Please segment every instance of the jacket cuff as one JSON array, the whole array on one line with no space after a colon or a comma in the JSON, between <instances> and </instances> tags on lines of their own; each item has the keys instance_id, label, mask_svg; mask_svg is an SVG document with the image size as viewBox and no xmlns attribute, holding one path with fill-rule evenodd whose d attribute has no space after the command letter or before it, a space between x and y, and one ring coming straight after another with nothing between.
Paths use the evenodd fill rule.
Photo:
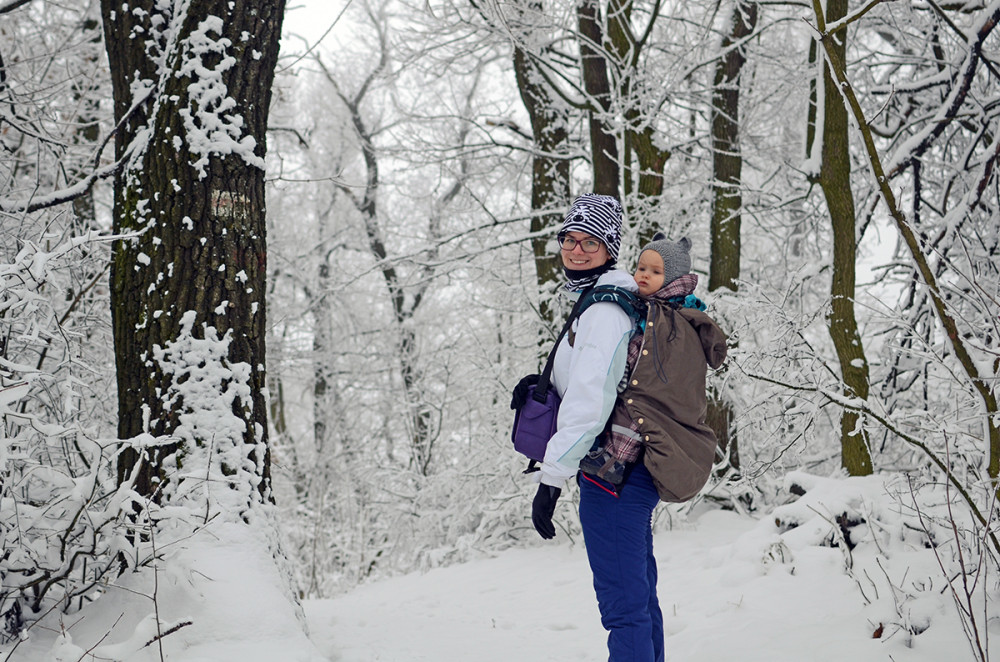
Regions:
<instances>
[{"instance_id":1,"label":"jacket cuff","mask_svg":"<svg viewBox=\"0 0 1000 662\"><path fill-rule=\"evenodd\" d=\"M567 481L568 477L553 476L542 471L540 479L540 483L562 489Z\"/></svg>"}]
</instances>

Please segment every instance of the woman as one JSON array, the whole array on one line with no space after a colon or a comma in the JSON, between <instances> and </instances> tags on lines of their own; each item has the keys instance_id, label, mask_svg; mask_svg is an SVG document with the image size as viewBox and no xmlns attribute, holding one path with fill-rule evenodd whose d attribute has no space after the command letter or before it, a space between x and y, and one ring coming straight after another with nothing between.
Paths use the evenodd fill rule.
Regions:
<instances>
[{"instance_id":1,"label":"woman","mask_svg":"<svg viewBox=\"0 0 1000 662\"><path fill-rule=\"evenodd\" d=\"M625 488L618 488L590 476L581 475L579 513L603 624L608 631L609 662L663 662L663 621L656 594L657 569L652 551L651 515L659 498L648 471L639 462L629 474ZM555 536L552 515L566 480L577 475L580 463L604 429L615 404L619 384L625 372L632 322L622 308L613 302L599 302L587 308L558 347L553 364L552 382L561 398L556 434L550 439L540 472L540 483L532 505L532 521L539 534L547 540ZM596 284L613 285L637 292L636 281L630 274L614 269L621 242L622 206L611 196L590 194L577 197L569 210L558 236L568 291L575 297Z\"/></svg>"}]
</instances>

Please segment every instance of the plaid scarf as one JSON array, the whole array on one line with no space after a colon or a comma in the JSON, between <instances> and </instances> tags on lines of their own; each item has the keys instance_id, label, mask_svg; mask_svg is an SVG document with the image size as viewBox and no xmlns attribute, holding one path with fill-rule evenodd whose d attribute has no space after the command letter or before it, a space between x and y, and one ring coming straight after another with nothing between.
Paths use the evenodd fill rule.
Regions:
<instances>
[{"instance_id":1,"label":"plaid scarf","mask_svg":"<svg viewBox=\"0 0 1000 662\"><path fill-rule=\"evenodd\" d=\"M629 416L629 427L612 425L605 444L605 448L615 460L626 464L635 462L638 458L642 443L638 424ZM663 300L677 308L690 308L705 309L705 304L692 294L698 282L698 276L694 274L686 274L679 277L648 297L652 300ZM644 337L645 322L643 323L629 341L625 376L620 386L620 391L623 391L639 357Z\"/></svg>"},{"instance_id":2,"label":"plaid scarf","mask_svg":"<svg viewBox=\"0 0 1000 662\"><path fill-rule=\"evenodd\" d=\"M667 299L680 296L686 297L694 292L698 282L698 275L689 273L681 276L675 279L656 292L650 295L649 299Z\"/></svg>"}]
</instances>

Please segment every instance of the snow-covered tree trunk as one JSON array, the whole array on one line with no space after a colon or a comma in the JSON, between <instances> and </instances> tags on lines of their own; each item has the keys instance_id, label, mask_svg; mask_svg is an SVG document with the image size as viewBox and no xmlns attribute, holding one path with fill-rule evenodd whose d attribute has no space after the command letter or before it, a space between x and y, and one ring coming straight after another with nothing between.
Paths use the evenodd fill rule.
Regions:
<instances>
[{"instance_id":1,"label":"snow-covered tree trunk","mask_svg":"<svg viewBox=\"0 0 1000 662\"><path fill-rule=\"evenodd\" d=\"M363 155L365 170L365 182L362 195L357 197L349 186L337 183L341 192L348 197L362 218L369 251L378 264L387 290L397 331L396 348L410 435L411 465L425 476L430 469L435 438L431 409L424 396L421 386L423 371L419 364L418 336L413 324L413 317L423 298L423 293L429 285L429 278L416 291L410 291L405 287L404 276L391 261L382 222L379 166L381 155L374 141L376 130L370 127L362 106L374 83L385 74L389 60L388 25L379 25L380 60L352 97L342 91L337 80L329 70L323 67L326 76L347 109Z\"/></svg>"},{"instance_id":2,"label":"snow-covered tree trunk","mask_svg":"<svg viewBox=\"0 0 1000 662\"><path fill-rule=\"evenodd\" d=\"M723 286L735 291L740 273L742 195L741 184L743 161L740 145L740 90L741 74L746 61L746 50L743 41L753 33L757 19L757 3L738 2L734 5L729 34L723 38L721 46L722 57L716 62L713 87L711 123L713 171L712 189L713 195L711 226L711 262L708 287L711 292Z\"/></svg>"},{"instance_id":3,"label":"snow-covered tree trunk","mask_svg":"<svg viewBox=\"0 0 1000 662\"><path fill-rule=\"evenodd\" d=\"M618 96L624 106L623 117L624 121L622 167L625 198L629 198L636 192L647 208L646 213L659 204L664 188L663 172L671 151L664 146L662 139L654 129L650 114L650 102L639 94L646 84L643 71L637 66L641 57L649 57L645 51L654 25L660 16L661 5L654 5L646 19L646 28L637 35L633 26L633 3L629 0L610 0L607 4L607 37L605 61L609 70L617 73ZM651 239L656 229L649 227L641 236L642 244Z\"/></svg>"},{"instance_id":4,"label":"snow-covered tree trunk","mask_svg":"<svg viewBox=\"0 0 1000 662\"><path fill-rule=\"evenodd\" d=\"M176 443L146 451L152 455L137 488L158 501L183 500L196 476L203 488L217 495L229 486L241 496L237 508L269 496L264 344L266 255L264 189L264 139L285 0L143 0L125 4L116 0L102 0L102 12L114 92L117 158L128 157L115 181L114 230L132 236L114 243L111 273L113 320L119 394L119 436L124 439L144 432L173 435ZM136 453L125 451L120 461L120 477L137 461Z\"/></svg>"},{"instance_id":5,"label":"snow-covered tree trunk","mask_svg":"<svg viewBox=\"0 0 1000 662\"><path fill-rule=\"evenodd\" d=\"M867 399L869 391L869 368L855 314L857 239L855 203L851 187L851 162L849 148L849 130L847 110L835 79L828 66L823 64L822 124L821 139L813 148L820 151L819 183L824 193L830 215L833 240L831 306L828 318L829 332L839 360L845 397ZM858 412L844 409L841 418L841 465L851 475L869 475L873 470L867 432L859 422ZM831 0L827 3L826 20L831 24L847 15L847 0ZM835 35L836 47L842 58L846 52L847 29L842 29Z\"/></svg>"},{"instance_id":6,"label":"snow-covered tree trunk","mask_svg":"<svg viewBox=\"0 0 1000 662\"><path fill-rule=\"evenodd\" d=\"M553 257L548 245L549 236L535 236L545 229L558 227L570 197L569 123L571 114L568 106L545 79L537 58L551 57L551 46L543 45L538 54L529 51L533 43L531 17L535 14L542 15L543 9L541 2L530 2L518 7L517 20L511 20L511 27L518 31L517 38L524 41L515 42L513 57L514 70L521 99L528 113L531 124L533 141L532 166L531 217L532 247L539 290L543 292L552 291L562 279L558 263ZM548 300L542 299L539 309L542 317L550 323L555 324L557 313Z\"/></svg>"},{"instance_id":7,"label":"snow-covered tree trunk","mask_svg":"<svg viewBox=\"0 0 1000 662\"><path fill-rule=\"evenodd\" d=\"M911 420L897 424L881 418L870 404L859 398L845 400L847 407L870 416L929 457L974 507L961 481L985 468L995 498L1000 470L1000 427L997 423L996 373L997 267L996 161L998 157L994 114L980 110L996 105L995 75L982 50L1000 23L1000 7L996 3L973 10L958 7L952 17L936 6L928 31L907 43L907 33L892 34L886 40L920 66L900 74L913 92L892 109L879 123L867 116L860 96L851 82L835 24L827 28L828 17L816 11L817 26L831 76L854 118L854 127L862 139L872 182L886 205L900 237L901 255L910 260L902 300L909 317L898 321L898 353L885 382L898 400L880 410L891 411L904 402ZM894 152L883 163L876 136L892 135ZM942 15L955 41L923 37L936 34ZM891 78L874 89L880 96L905 86ZM892 179L907 173L912 177L913 194L898 186ZM921 438L940 429L938 444L926 444ZM924 96L926 79L943 89ZM857 22L874 4L857 11L847 22ZM911 216L903 214L901 201L910 198ZM954 441L965 437L986 447L974 446ZM916 358L917 369L900 367ZM954 52L945 52L941 44L950 44ZM899 18L894 12L890 21L893 26ZM922 381L923 389L912 387Z\"/></svg>"},{"instance_id":8,"label":"snow-covered tree trunk","mask_svg":"<svg viewBox=\"0 0 1000 662\"><path fill-rule=\"evenodd\" d=\"M754 3L738 1L733 8L729 33L723 39L721 45L722 57L716 62L713 86L711 123L713 177L712 189L713 193L711 223L711 259L708 289L712 291L724 287L737 292L741 260L742 192L741 194L743 159L740 143L740 94L741 76L746 60L745 40L753 33L757 22L758 6ZM729 404L720 399L720 395L713 389L710 393L707 416L707 421L718 437L720 450L729 457L729 464L735 468L739 467L737 440L733 431L734 412Z\"/></svg>"}]
</instances>

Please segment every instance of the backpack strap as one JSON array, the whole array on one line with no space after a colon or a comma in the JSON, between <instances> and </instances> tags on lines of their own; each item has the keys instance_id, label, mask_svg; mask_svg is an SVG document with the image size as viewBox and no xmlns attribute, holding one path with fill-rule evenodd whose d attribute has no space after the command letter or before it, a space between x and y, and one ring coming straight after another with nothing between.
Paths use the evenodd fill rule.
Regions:
<instances>
[{"instance_id":1,"label":"backpack strap","mask_svg":"<svg viewBox=\"0 0 1000 662\"><path fill-rule=\"evenodd\" d=\"M583 311L589 304L585 304L584 296L582 295L574 305L566 320L562 329L556 339L548 356L544 367L534 390L534 398L540 402L544 402L549 388L554 359L557 350L562 339L569 330L573 322Z\"/></svg>"},{"instance_id":2,"label":"backpack strap","mask_svg":"<svg viewBox=\"0 0 1000 662\"><path fill-rule=\"evenodd\" d=\"M540 402L544 402L549 388L555 355L562 339L570 329L574 321L588 308L595 303L604 302L616 302L630 318L634 328L646 320L647 305L637 294L621 287L610 285L593 286L581 294L568 316L560 333L553 344L532 396ZM530 460L527 468L523 473L527 474L539 470L537 461Z\"/></svg>"}]
</instances>

